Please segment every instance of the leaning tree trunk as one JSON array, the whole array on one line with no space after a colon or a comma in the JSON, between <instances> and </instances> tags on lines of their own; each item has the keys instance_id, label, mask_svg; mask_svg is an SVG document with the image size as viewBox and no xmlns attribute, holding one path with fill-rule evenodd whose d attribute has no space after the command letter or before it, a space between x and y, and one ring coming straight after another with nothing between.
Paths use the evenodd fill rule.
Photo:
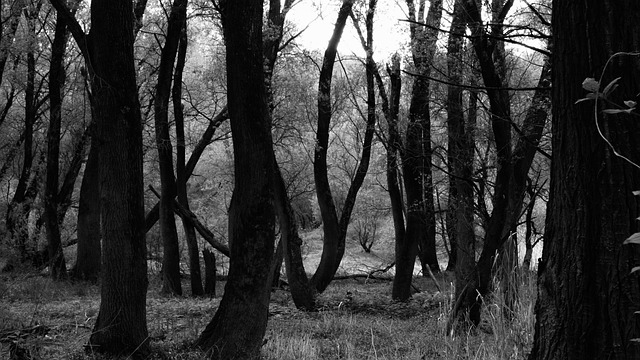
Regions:
<instances>
[{"instance_id":1,"label":"leaning tree trunk","mask_svg":"<svg viewBox=\"0 0 640 360\"><path fill-rule=\"evenodd\" d=\"M627 108L623 101L638 101L640 78L637 56L611 56L617 52L636 52L640 50L640 22L640 8L631 0L585 2L565 0L558 0L553 3L553 82L552 99L553 103L552 136L553 156L551 169L550 200L547 207L546 226L542 258L538 270L538 295L534 344L530 359L639 359L640 351L636 341L640 336L637 314L640 301L640 284L637 274L631 274L632 268L640 263L638 245L623 245L623 240L638 231L638 198L631 193L640 189L640 170L616 155L602 137L606 137L617 152L640 164L640 124L635 116L624 114L603 114L602 109ZM591 76L601 80L600 91L615 78L619 78L618 88L597 105L592 100L575 104L587 94L580 84Z\"/></svg>"},{"instance_id":2,"label":"leaning tree trunk","mask_svg":"<svg viewBox=\"0 0 640 360\"><path fill-rule=\"evenodd\" d=\"M264 82L262 48L262 3L248 0L219 1L226 47L229 115L230 113L234 152L235 186L229 212L229 235L231 252L229 274L224 294L217 312L198 339L195 345L207 352L209 358L222 359L250 359L258 357L266 329L270 294L269 271L274 250L275 218L273 187L274 156L270 131L270 116Z\"/></svg>"}]
</instances>

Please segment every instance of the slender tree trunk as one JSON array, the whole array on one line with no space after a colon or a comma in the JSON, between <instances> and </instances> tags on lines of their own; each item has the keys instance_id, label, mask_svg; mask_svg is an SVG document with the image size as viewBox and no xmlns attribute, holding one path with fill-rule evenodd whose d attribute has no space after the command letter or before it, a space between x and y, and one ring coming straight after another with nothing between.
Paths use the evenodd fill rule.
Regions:
<instances>
[{"instance_id":1,"label":"slender tree trunk","mask_svg":"<svg viewBox=\"0 0 640 360\"><path fill-rule=\"evenodd\" d=\"M171 92L172 75L182 29L186 20L186 12L187 0L175 0L170 10L166 39L161 55L161 59L158 74L158 80L154 102L156 139L160 169L161 189L160 212L160 225L163 242L163 266L162 271L163 283L162 292L171 294L182 295L180 276L180 253L173 206L174 199L177 194L173 166L173 147L171 142L168 115L168 109Z\"/></svg>"},{"instance_id":2,"label":"slender tree trunk","mask_svg":"<svg viewBox=\"0 0 640 360\"><path fill-rule=\"evenodd\" d=\"M465 123L463 105L463 91L461 86L449 85L447 91L447 106L448 150L447 155L449 166L449 185L448 208L446 216L447 234L451 248L447 268L448 272L455 270L457 258L457 223L458 211L464 211L458 205L458 187L456 183L462 160L461 155ZM450 84L461 84L463 79L463 64L462 53L464 42L463 37L466 25L464 20L463 5L460 0L455 0L447 48L447 60L448 80ZM473 218L467 220L472 222Z\"/></svg>"},{"instance_id":3,"label":"slender tree trunk","mask_svg":"<svg viewBox=\"0 0 640 360\"><path fill-rule=\"evenodd\" d=\"M182 101L182 75L186 59L187 41L187 24L185 18L181 32L174 78L172 93L174 109L174 114L176 130L176 182L178 202L182 204L189 211L189 205L187 191L187 182L185 177L186 173L185 169L186 165L184 123L184 117ZM204 290L202 286L202 280L198 245L194 226L189 222L182 218L182 223L188 248L191 289L192 296L200 296L204 294Z\"/></svg>"},{"instance_id":4,"label":"slender tree trunk","mask_svg":"<svg viewBox=\"0 0 640 360\"><path fill-rule=\"evenodd\" d=\"M405 136L405 147L402 160L407 206L407 217L405 239L400 250L396 242L396 251L401 251L401 257L396 256L396 273L392 295L393 299L404 301L410 298L410 286L415 264L415 255L419 254L424 273L429 273L428 267L435 271L439 271L435 247L435 219L431 165L431 138L429 101L430 91L430 81L425 77L416 77L413 84L409 114L409 122ZM435 53L435 44L437 32L429 28L421 27L412 21L410 28L413 63L419 75L429 75L432 60ZM442 11L442 1L432 1L425 22L434 27L439 27ZM409 18L415 21L423 21L418 17L424 14L425 1L420 1L417 14L413 0L408 0Z\"/></svg>"},{"instance_id":5,"label":"slender tree trunk","mask_svg":"<svg viewBox=\"0 0 640 360\"><path fill-rule=\"evenodd\" d=\"M48 253L51 275L54 280L64 279L67 275L65 258L62 249L60 234L58 186L59 188L59 170L60 138L63 96L62 91L65 81L64 59L67 40L66 20L59 13L56 18L55 30L50 64L49 81L50 118L47 136L47 158L45 200L45 219L48 244Z\"/></svg>"},{"instance_id":6,"label":"slender tree trunk","mask_svg":"<svg viewBox=\"0 0 640 360\"><path fill-rule=\"evenodd\" d=\"M329 131L332 112L331 105L331 88L333 69L338 47L346 22L355 0L343 0L335 26L333 34L325 51L319 82L318 99L318 127L316 137L316 144L314 156L314 177L318 202L323 223L323 248L320 262L311 282L318 292L324 291L333 278L338 268L344 252L344 237L341 231L335 204L328 179L327 168L327 153L329 142Z\"/></svg>"},{"instance_id":7,"label":"slender tree trunk","mask_svg":"<svg viewBox=\"0 0 640 360\"><path fill-rule=\"evenodd\" d=\"M216 271L217 273L216 264L216 259L214 253L208 249L204 248L202 252L205 266L205 280L204 295L208 295L211 299L215 297L216 287Z\"/></svg>"},{"instance_id":8,"label":"slender tree trunk","mask_svg":"<svg viewBox=\"0 0 640 360\"><path fill-rule=\"evenodd\" d=\"M638 231L638 198L631 193L640 189L640 170L615 155L602 138L599 131L610 141L617 151L638 164L640 160L640 126L636 116L625 114L603 114L602 109L612 108L612 103L627 108L623 101L638 101L638 86L640 79L637 56L611 56L617 52L639 52L640 44L637 40L640 36L640 9L634 0L583 2L559 0L553 3L552 143L553 155L551 169L550 198L547 208L545 235L542 257L538 269L538 294L534 343L530 359L639 359L640 351L636 339L640 337L637 315L640 293L639 277L631 270L640 262L640 252L637 244L623 245L623 240ZM614 79L619 77L618 88L597 105L590 101L575 104L587 93L581 86L586 77L602 78L599 92Z\"/></svg>"},{"instance_id":9,"label":"slender tree trunk","mask_svg":"<svg viewBox=\"0 0 640 360\"><path fill-rule=\"evenodd\" d=\"M263 65L262 19L263 11L262 2L243 0L219 1L226 47L227 66L228 100L234 151L235 187L229 211L229 235L231 252L229 274L224 294L217 312L196 342L196 346L206 351L211 359L250 359L258 357L266 329L270 294L269 271L274 250L275 220L273 185L275 159L270 132L270 114L264 82Z\"/></svg>"}]
</instances>

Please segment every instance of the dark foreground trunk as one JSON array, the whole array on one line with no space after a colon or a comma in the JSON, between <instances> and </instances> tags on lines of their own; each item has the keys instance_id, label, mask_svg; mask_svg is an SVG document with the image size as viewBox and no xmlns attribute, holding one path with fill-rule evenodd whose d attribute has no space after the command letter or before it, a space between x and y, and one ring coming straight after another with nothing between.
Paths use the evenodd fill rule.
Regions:
<instances>
[{"instance_id":1,"label":"dark foreground trunk","mask_svg":"<svg viewBox=\"0 0 640 360\"><path fill-rule=\"evenodd\" d=\"M273 186L273 165L275 161L271 141L269 112L264 82L262 48L262 3L248 0L219 1L227 53L228 102L234 150L235 187L229 211L229 235L231 252L229 274L223 298L214 317L194 344L208 353L209 358L222 359L252 359L258 357L266 329L270 294L269 271L274 251L275 217Z\"/></svg>"},{"instance_id":2,"label":"dark foreground trunk","mask_svg":"<svg viewBox=\"0 0 640 360\"><path fill-rule=\"evenodd\" d=\"M611 109L614 102L626 109L625 100L638 101L638 86L640 79L637 57L619 56L611 60L605 72L604 65L615 52L640 51L640 22L640 7L633 0L584 2L580 1L558 0L553 2L553 131L552 136L553 154L550 189L543 253L538 272L538 295L534 344L530 359L640 359L640 348L634 340L640 337L638 316L640 293L638 275L630 270L640 262L638 245L623 245L623 240L638 231L638 198L631 193L640 189L640 171L614 154L598 133L600 129L617 151L638 163L640 159L640 125L635 117L625 114L604 115L601 110L605 108ZM593 101L574 103L587 93L581 86L586 77L601 77L600 92L615 78L620 77L619 86L595 112Z\"/></svg>"}]
</instances>

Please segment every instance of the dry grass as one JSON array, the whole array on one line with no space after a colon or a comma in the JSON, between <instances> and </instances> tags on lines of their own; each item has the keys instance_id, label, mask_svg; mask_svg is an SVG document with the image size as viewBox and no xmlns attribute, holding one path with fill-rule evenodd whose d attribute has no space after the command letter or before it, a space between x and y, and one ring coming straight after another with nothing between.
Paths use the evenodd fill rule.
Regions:
<instances>
[{"instance_id":1,"label":"dry grass","mask_svg":"<svg viewBox=\"0 0 640 360\"><path fill-rule=\"evenodd\" d=\"M315 313L303 313L296 310L288 293L281 290L273 292L268 329L262 353L264 359L275 360L298 359L524 359L532 341L533 327L533 300L536 296L533 275L523 275L520 284L520 298L513 321L504 319L500 292L486 300L483 325L478 329L470 329L452 337L444 333L452 298L451 274L438 275L441 285L446 285L444 293L437 293L431 281L423 278L416 278L415 283L422 291L407 303L397 303L390 300L390 281L335 281L319 299L322 309ZM0 332L30 328L40 325L49 330L45 335L32 335L19 340L20 346L29 350L34 359L104 359L97 355L85 354L83 347L90 335L99 306L99 288L94 285L67 283L54 283L47 278L34 274L11 277L3 275L0 282ZM160 285L152 281L147 302L148 324L154 359L202 359L202 354L189 349L189 345L212 317L219 303L219 299L166 298L156 292ZM5 343L0 351L0 360L9 357Z\"/></svg>"}]
</instances>

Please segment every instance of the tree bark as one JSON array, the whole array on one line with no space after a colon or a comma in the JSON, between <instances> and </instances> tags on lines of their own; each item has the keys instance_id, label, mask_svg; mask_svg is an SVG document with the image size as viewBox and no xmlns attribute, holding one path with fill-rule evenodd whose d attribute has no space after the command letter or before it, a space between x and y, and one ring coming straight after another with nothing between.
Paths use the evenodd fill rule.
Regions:
<instances>
[{"instance_id":1,"label":"tree bark","mask_svg":"<svg viewBox=\"0 0 640 360\"><path fill-rule=\"evenodd\" d=\"M169 17L165 44L162 50L155 96L154 101L156 140L160 171L161 189L160 212L160 226L163 243L163 259L162 274L163 280L162 293L181 295L182 291L180 276L180 255L178 239L173 207L173 201L177 194L173 166L173 147L171 141L168 117L168 108L171 92L172 75L183 25L186 20L186 12L187 0L174 0Z\"/></svg>"},{"instance_id":2,"label":"tree bark","mask_svg":"<svg viewBox=\"0 0 640 360\"><path fill-rule=\"evenodd\" d=\"M205 280L204 295L207 295L211 298L215 298L217 276L216 273L217 272L216 265L216 260L215 256L213 252L205 248L202 252L205 265Z\"/></svg>"},{"instance_id":3,"label":"tree bark","mask_svg":"<svg viewBox=\"0 0 640 360\"><path fill-rule=\"evenodd\" d=\"M627 109L623 101L638 101L638 85L640 81L637 56L612 56L617 52L637 52L640 48L638 41L640 34L640 9L635 1L614 1L582 2L559 0L553 2L552 144L553 154L551 169L550 198L547 208L545 236L542 257L538 269L538 298L535 309L536 317L534 344L530 359L639 359L640 351L636 339L640 337L637 315L640 286L637 274L631 272L633 267L639 265L640 255L637 244L623 245L623 240L638 231L638 199L631 194L640 188L640 170L616 155L601 137L606 137L616 150L636 163L640 162L640 127L634 114L605 114L601 111L617 104ZM600 92L615 78L620 77L617 89L597 104L589 101L576 104L577 100L585 97L585 91L581 86L586 77L601 79Z\"/></svg>"},{"instance_id":4,"label":"tree bark","mask_svg":"<svg viewBox=\"0 0 640 360\"><path fill-rule=\"evenodd\" d=\"M99 81L92 81L95 117L98 130L95 144L99 141L99 162L102 248L102 278L100 310L88 346L94 351L111 354L145 357L149 351L149 340L146 322L146 293L148 285L144 228L144 199L142 155L142 124L137 90L133 51L133 8L131 0L94 0L91 4L91 33L85 36L77 22L69 26L83 52L91 76ZM68 11L59 1L52 2L59 13Z\"/></svg>"},{"instance_id":5,"label":"tree bark","mask_svg":"<svg viewBox=\"0 0 640 360\"><path fill-rule=\"evenodd\" d=\"M184 123L184 117L182 101L182 78L183 70L185 65L188 40L187 35L187 23L185 18L182 26L178 50L177 61L174 76L174 81L172 93L176 131L176 185L178 201L189 211L189 205L187 191L187 182L185 177L186 173L185 169L186 165ZM191 290L192 296L200 296L204 294L204 290L202 286L202 280L198 245L194 226L187 221L183 219L182 223L184 230L188 249Z\"/></svg>"},{"instance_id":6,"label":"tree bark","mask_svg":"<svg viewBox=\"0 0 640 360\"><path fill-rule=\"evenodd\" d=\"M263 65L262 19L263 11L262 2L243 0L219 1L226 47L227 67L228 100L234 151L235 188L229 211L229 235L231 251L229 276L218 311L194 344L208 353L209 358L222 359L250 359L258 357L266 329L270 294L269 271L274 250L275 216L273 186L275 156L273 152L270 130L270 114L264 82Z\"/></svg>"},{"instance_id":7,"label":"tree bark","mask_svg":"<svg viewBox=\"0 0 640 360\"><path fill-rule=\"evenodd\" d=\"M396 243L396 252L400 251L400 256L396 255L396 278L391 295L396 300L407 301L411 295L410 279L413 275L416 254L420 256L424 274L428 274L427 266L434 271L439 271L435 247L435 219L431 163L431 132L429 103L430 89L430 82L426 76L414 78L409 113L409 122L405 136L405 147L402 160L407 207L407 215L405 239L401 250ZM420 75L428 76L435 49L437 34L432 28L422 27L413 22L410 25L412 55L415 71ZM442 1L432 1L425 22L433 27L439 27L442 11ZM412 21L421 21L424 13L425 1L420 1L418 14L412 0L408 0L409 16Z\"/></svg>"},{"instance_id":8,"label":"tree bark","mask_svg":"<svg viewBox=\"0 0 640 360\"><path fill-rule=\"evenodd\" d=\"M458 187L456 182L463 162L461 151L463 150L463 137L465 133L465 124L463 104L463 90L461 86L449 85L447 89L447 113L448 149L447 154L449 173L448 179L449 183L448 206L446 217L447 234L451 247L447 268L448 272L455 270L457 258L457 222L458 212L465 210L458 207ZM447 47L447 62L448 80L450 84L461 84L464 74L462 53L464 43L463 36L466 25L464 18L462 1L456 0L454 5ZM473 218L465 220L472 222Z\"/></svg>"},{"instance_id":9,"label":"tree bark","mask_svg":"<svg viewBox=\"0 0 640 360\"><path fill-rule=\"evenodd\" d=\"M101 263L101 242L100 219L100 200L99 149L97 137L92 136L91 145L82 180L80 191L77 225L78 242L77 251L77 259L72 274L73 278L95 282L99 279ZM95 126L93 130L95 133Z\"/></svg>"},{"instance_id":10,"label":"tree bark","mask_svg":"<svg viewBox=\"0 0 640 360\"><path fill-rule=\"evenodd\" d=\"M49 127L47 135L47 157L45 199L45 220L48 245L48 255L51 275L54 280L59 280L67 277L66 264L61 245L59 215L58 217L59 200L58 196L59 176L60 136L63 98L62 91L65 81L64 59L67 40L66 20L58 13L56 20L54 39L52 44L49 74L49 90L50 112Z\"/></svg>"}]
</instances>

